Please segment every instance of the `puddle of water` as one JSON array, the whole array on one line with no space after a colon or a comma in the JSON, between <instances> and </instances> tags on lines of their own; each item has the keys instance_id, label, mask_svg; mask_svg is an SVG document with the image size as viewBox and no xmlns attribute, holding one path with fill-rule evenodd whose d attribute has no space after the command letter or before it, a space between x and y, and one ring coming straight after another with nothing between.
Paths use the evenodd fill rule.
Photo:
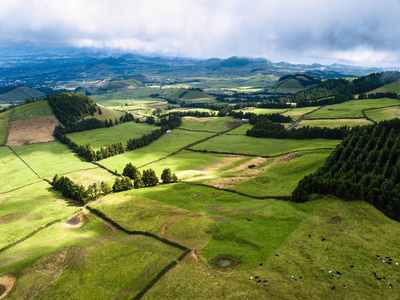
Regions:
<instances>
[{"instance_id":1,"label":"puddle of water","mask_svg":"<svg viewBox=\"0 0 400 300\"><path fill-rule=\"evenodd\" d=\"M5 293L6 289L7 288L3 285L0 285L0 296L1 296Z\"/></svg>"},{"instance_id":2,"label":"puddle of water","mask_svg":"<svg viewBox=\"0 0 400 300\"><path fill-rule=\"evenodd\" d=\"M227 260L222 260L218 262L218 267L223 268L224 268L228 267L232 265L231 261Z\"/></svg>"},{"instance_id":3,"label":"puddle of water","mask_svg":"<svg viewBox=\"0 0 400 300\"><path fill-rule=\"evenodd\" d=\"M79 217L76 217L67 221L67 224L73 225L77 225L78 224L80 220Z\"/></svg>"}]
</instances>

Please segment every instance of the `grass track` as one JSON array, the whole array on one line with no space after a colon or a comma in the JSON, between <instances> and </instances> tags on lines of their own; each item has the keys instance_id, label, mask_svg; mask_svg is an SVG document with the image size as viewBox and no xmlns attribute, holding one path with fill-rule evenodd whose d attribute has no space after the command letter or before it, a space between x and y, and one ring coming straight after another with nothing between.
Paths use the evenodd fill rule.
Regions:
<instances>
[{"instance_id":1,"label":"grass track","mask_svg":"<svg viewBox=\"0 0 400 300\"><path fill-rule=\"evenodd\" d=\"M6 141L7 134L10 122L10 119L14 110L11 109L0 114L0 146L4 145Z\"/></svg>"},{"instance_id":2,"label":"grass track","mask_svg":"<svg viewBox=\"0 0 400 300\"><path fill-rule=\"evenodd\" d=\"M316 149L321 148L333 148L341 141L335 140L325 140L321 139L303 140L268 139L237 135L222 135L206 141L191 148L198 150L203 150L234 153L244 153L253 155L268 156L275 156L295 151Z\"/></svg>"}]
</instances>

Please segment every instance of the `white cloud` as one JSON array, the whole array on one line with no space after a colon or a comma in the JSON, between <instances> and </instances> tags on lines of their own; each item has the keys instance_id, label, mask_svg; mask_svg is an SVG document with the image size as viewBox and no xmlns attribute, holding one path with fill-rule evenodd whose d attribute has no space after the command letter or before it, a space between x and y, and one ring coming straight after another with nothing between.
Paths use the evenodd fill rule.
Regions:
<instances>
[{"instance_id":1,"label":"white cloud","mask_svg":"<svg viewBox=\"0 0 400 300\"><path fill-rule=\"evenodd\" d=\"M223 0L219 1L207 0L54 0L1 0L0 17L0 42L1 46L30 44L41 45L64 45L119 48L128 50L203 57L240 55L245 56L263 56L274 61L313 62L326 62L336 60L344 62L370 65L374 63L394 64L400 60L396 51L399 47L400 22L397 15L400 10L400 3L396 0L387 0L383 3L378 0L310 0L306 1L290 0Z\"/></svg>"}]
</instances>

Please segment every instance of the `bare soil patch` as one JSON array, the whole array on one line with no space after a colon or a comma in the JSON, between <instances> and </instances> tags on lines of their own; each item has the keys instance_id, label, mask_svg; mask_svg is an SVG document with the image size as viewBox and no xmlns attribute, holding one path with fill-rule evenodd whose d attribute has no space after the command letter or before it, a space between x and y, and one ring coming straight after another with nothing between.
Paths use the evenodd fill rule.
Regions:
<instances>
[{"instance_id":1,"label":"bare soil patch","mask_svg":"<svg viewBox=\"0 0 400 300\"><path fill-rule=\"evenodd\" d=\"M86 222L84 212L82 212L77 215L75 215L69 218L69 219L63 224L69 228L73 229L75 228L79 228L84 224L85 220Z\"/></svg>"},{"instance_id":2,"label":"bare soil patch","mask_svg":"<svg viewBox=\"0 0 400 300\"><path fill-rule=\"evenodd\" d=\"M12 276L7 275L5 276L0 277L0 299L1 299L5 297L10 293L16 282L16 278Z\"/></svg>"},{"instance_id":3,"label":"bare soil patch","mask_svg":"<svg viewBox=\"0 0 400 300\"><path fill-rule=\"evenodd\" d=\"M247 162L242 164L234 168L228 170L223 173L230 172L235 172L237 171L248 170L248 166L251 165L255 165L255 167L256 167L261 164L267 161L269 159L267 158L257 157Z\"/></svg>"},{"instance_id":4,"label":"bare soil patch","mask_svg":"<svg viewBox=\"0 0 400 300\"><path fill-rule=\"evenodd\" d=\"M342 221L340 217L338 216L336 216L331 218L327 221L335 223L336 224L340 223Z\"/></svg>"},{"instance_id":5,"label":"bare soil patch","mask_svg":"<svg viewBox=\"0 0 400 300\"><path fill-rule=\"evenodd\" d=\"M15 121L10 124L10 130L6 145L11 146L17 146L45 142L56 141L55 137L53 136L53 132L56 126L60 124L55 115L50 117L46 117L35 119L21 120Z\"/></svg>"}]
</instances>

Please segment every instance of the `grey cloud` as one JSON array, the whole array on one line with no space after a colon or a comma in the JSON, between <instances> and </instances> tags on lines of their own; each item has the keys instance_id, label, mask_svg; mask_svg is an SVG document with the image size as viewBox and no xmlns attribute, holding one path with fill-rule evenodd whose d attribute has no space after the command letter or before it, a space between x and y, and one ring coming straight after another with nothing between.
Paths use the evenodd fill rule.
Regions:
<instances>
[{"instance_id":1,"label":"grey cloud","mask_svg":"<svg viewBox=\"0 0 400 300\"><path fill-rule=\"evenodd\" d=\"M147 51L161 53L203 57L240 55L245 56L263 56L274 61L307 62L332 62L339 59L348 63L377 64L399 64L400 56L397 52L400 47L400 21L397 15L400 10L400 2L395 0L310 0L306 1L288 0L284 1L276 0L223 0L219 1L203 0L192 1L178 0L149 0L145 1L91 0L3 0L0 16L0 46L29 44L116 47L128 50Z\"/></svg>"}]
</instances>

